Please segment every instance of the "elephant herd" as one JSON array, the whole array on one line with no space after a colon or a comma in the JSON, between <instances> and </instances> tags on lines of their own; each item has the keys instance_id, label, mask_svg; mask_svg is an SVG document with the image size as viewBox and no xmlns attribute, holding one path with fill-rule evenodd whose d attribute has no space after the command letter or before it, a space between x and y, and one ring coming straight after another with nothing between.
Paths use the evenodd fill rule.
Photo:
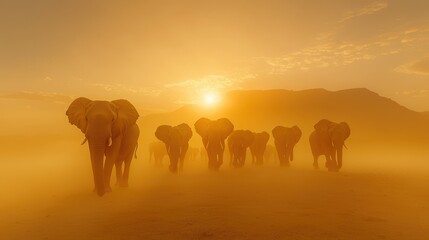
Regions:
<instances>
[{"instance_id":1,"label":"elephant herd","mask_svg":"<svg viewBox=\"0 0 429 240\"><path fill-rule=\"evenodd\" d=\"M139 116L138 112L130 102L123 99L111 101L95 101L80 97L73 101L66 112L70 123L80 129L85 136L83 144L88 141L95 188L94 191L100 196L111 190L110 183L111 174L114 166L116 167L116 173L117 185L121 187L127 187L131 160L137 149L140 130L136 122ZM208 169L217 171L223 163L224 151L227 144L230 155L230 165L236 168L244 167L247 149L250 149L252 156L252 162L257 165L262 165L270 135L266 132L255 133L249 130L235 130L232 122L226 118L212 120L203 117L197 120L194 124L195 131L201 138L208 162ZM338 171L342 166L342 151L345 141L350 135L350 128L346 122L336 123L323 119L314 124L314 130L310 135L309 140L314 162L313 163L314 168L319 169L318 157L322 155L326 158L325 166L331 171ZM155 137L165 144L164 153L160 150L164 147L159 143L152 143L153 152L155 160L158 164L163 155L167 154L170 160L169 171L176 173L183 168L184 159L189 148L189 141L194 134L191 128L186 122L176 126L160 125L155 132ZM298 126L287 127L277 126L272 129L272 134L279 161L281 166L289 166L294 157L294 148L303 134Z\"/></svg>"}]
</instances>

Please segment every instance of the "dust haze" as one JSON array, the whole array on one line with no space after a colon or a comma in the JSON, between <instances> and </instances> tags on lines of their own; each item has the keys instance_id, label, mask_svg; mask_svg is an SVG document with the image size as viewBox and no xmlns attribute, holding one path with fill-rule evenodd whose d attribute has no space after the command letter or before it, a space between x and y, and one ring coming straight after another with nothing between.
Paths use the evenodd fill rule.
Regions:
<instances>
[{"instance_id":1,"label":"dust haze","mask_svg":"<svg viewBox=\"0 0 429 240\"><path fill-rule=\"evenodd\" d=\"M40 114L23 129L2 129L0 158L2 162L1 175L1 198L0 239L253 239L424 239L427 235L427 221L429 197L428 174L428 121L424 115L407 109L392 101L366 89L355 89L333 92L317 89L296 92L284 90L258 91L239 91L228 93L218 107L185 106L173 112L145 115L141 115L137 123L141 130L137 159L132 159L128 189L112 186L113 190L102 197L95 195L88 145L79 145L85 137L77 128L69 124L65 112L68 105L43 103L31 110ZM299 125L303 135L295 147L294 158L289 167L281 167L275 152L259 166L253 165L249 151L244 167L238 169L230 166L229 154L226 150L223 164L218 171L209 171L207 160L200 151L204 150L201 138L195 131L194 124L200 117L217 118L228 117L236 130L267 131L270 135L267 149L273 150L274 142L271 131L277 125ZM320 170L313 169L309 138L315 123L324 117L336 122L345 121L350 125L351 133L345 144L342 170L330 173L324 166L324 157L319 158ZM185 158L183 169L176 174L170 172L168 154L159 165L149 155L149 144L157 140L155 134L156 127L163 124L177 125L186 122L194 132L189 144L194 154ZM1 120L5 122L14 120L17 125L22 119L9 116ZM38 109L50 109L41 113Z\"/></svg>"}]
</instances>

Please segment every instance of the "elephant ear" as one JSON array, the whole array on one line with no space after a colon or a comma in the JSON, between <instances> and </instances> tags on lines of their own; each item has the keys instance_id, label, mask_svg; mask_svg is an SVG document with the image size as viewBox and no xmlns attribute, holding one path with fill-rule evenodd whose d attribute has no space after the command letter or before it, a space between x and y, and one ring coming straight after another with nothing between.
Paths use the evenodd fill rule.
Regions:
<instances>
[{"instance_id":1,"label":"elephant ear","mask_svg":"<svg viewBox=\"0 0 429 240\"><path fill-rule=\"evenodd\" d=\"M270 135L265 131L261 132L260 135L262 140L265 144L269 141Z\"/></svg>"},{"instance_id":2,"label":"elephant ear","mask_svg":"<svg viewBox=\"0 0 429 240\"><path fill-rule=\"evenodd\" d=\"M82 97L79 98L75 99L70 105L66 112L67 117L68 115L69 123L76 126L85 134L87 126L86 111L92 102L92 100Z\"/></svg>"},{"instance_id":3,"label":"elephant ear","mask_svg":"<svg viewBox=\"0 0 429 240\"><path fill-rule=\"evenodd\" d=\"M291 129L293 133L294 139L294 143L296 144L300 139L302 135L302 132L299 127L295 125L295 127L294 125Z\"/></svg>"},{"instance_id":4,"label":"elephant ear","mask_svg":"<svg viewBox=\"0 0 429 240\"><path fill-rule=\"evenodd\" d=\"M225 140L234 130L234 126L230 120L226 118L221 118L216 121L216 124L218 131L219 129L222 139Z\"/></svg>"},{"instance_id":5,"label":"elephant ear","mask_svg":"<svg viewBox=\"0 0 429 240\"><path fill-rule=\"evenodd\" d=\"M350 135L350 131L351 133L349 125L345 122L342 122L338 124L338 128L339 126L340 128L344 134L344 140L346 140Z\"/></svg>"},{"instance_id":6,"label":"elephant ear","mask_svg":"<svg viewBox=\"0 0 429 240\"><path fill-rule=\"evenodd\" d=\"M186 143L191 139L192 135L193 135L192 130L189 126L188 124L184 123L181 124L176 127L179 129L179 130L183 139Z\"/></svg>"},{"instance_id":7,"label":"elephant ear","mask_svg":"<svg viewBox=\"0 0 429 240\"><path fill-rule=\"evenodd\" d=\"M206 118L201 118L195 122L194 126L197 133L203 138L205 138L207 135L208 130L210 126L212 123L212 121Z\"/></svg>"},{"instance_id":8,"label":"elephant ear","mask_svg":"<svg viewBox=\"0 0 429 240\"><path fill-rule=\"evenodd\" d=\"M172 127L168 125L162 125L158 127L155 132L155 136L161 141L168 145L170 144L170 133L172 129Z\"/></svg>"},{"instance_id":9,"label":"elephant ear","mask_svg":"<svg viewBox=\"0 0 429 240\"><path fill-rule=\"evenodd\" d=\"M247 130L243 132L244 141L244 145L247 147L251 146L253 143L255 138L255 134L252 132L248 130Z\"/></svg>"},{"instance_id":10,"label":"elephant ear","mask_svg":"<svg viewBox=\"0 0 429 240\"><path fill-rule=\"evenodd\" d=\"M278 139L279 140L283 138L285 138L285 136L286 128L282 126L277 126L275 127L274 127L272 131L272 136L273 134L274 139Z\"/></svg>"},{"instance_id":11,"label":"elephant ear","mask_svg":"<svg viewBox=\"0 0 429 240\"><path fill-rule=\"evenodd\" d=\"M329 130L336 124L326 119L323 119L314 125L314 128L318 134L326 134L330 131Z\"/></svg>"},{"instance_id":12,"label":"elephant ear","mask_svg":"<svg viewBox=\"0 0 429 240\"><path fill-rule=\"evenodd\" d=\"M117 113L117 117L113 127L113 131L115 135L118 134L123 133L126 129L135 124L139 116L139 115L135 107L128 101L124 99L118 99L110 102L116 107Z\"/></svg>"}]
</instances>

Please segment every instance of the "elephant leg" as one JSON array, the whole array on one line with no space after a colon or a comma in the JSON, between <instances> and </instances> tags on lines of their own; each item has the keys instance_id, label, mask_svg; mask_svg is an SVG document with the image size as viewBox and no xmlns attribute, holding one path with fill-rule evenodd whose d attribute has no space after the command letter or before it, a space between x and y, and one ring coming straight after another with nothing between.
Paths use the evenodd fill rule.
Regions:
<instances>
[{"instance_id":1,"label":"elephant leg","mask_svg":"<svg viewBox=\"0 0 429 240\"><path fill-rule=\"evenodd\" d=\"M313 165L314 169L319 169L318 160L318 158L319 156L315 154L313 156Z\"/></svg>"},{"instance_id":2,"label":"elephant leg","mask_svg":"<svg viewBox=\"0 0 429 240\"><path fill-rule=\"evenodd\" d=\"M289 157L290 159L290 152L288 151L287 150L284 156L284 166L290 166Z\"/></svg>"},{"instance_id":3,"label":"elephant leg","mask_svg":"<svg viewBox=\"0 0 429 240\"><path fill-rule=\"evenodd\" d=\"M336 156L336 151L337 150L333 149L331 151L331 163L330 168L327 169L330 171L338 171Z\"/></svg>"},{"instance_id":4,"label":"elephant leg","mask_svg":"<svg viewBox=\"0 0 429 240\"><path fill-rule=\"evenodd\" d=\"M180 158L179 163L179 170L182 171L183 169L184 162L184 158Z\"/></svg>"},{"instance_id":5,"label":"elephant leg","mask_svg":"<svg viewBox=\"0 0 429 240\"><path fill-rule=\"evenodd\" d=\"M326 160L325 163L325 167L329 169L332 163L331 164L331 160L329 154L326 154L324 155Z\"/></svg>"},{"instance_id":6,"label":"elephant leg","mask_svg":"<svg viewBox=\"0 0 429 240\"><path fill-rule=\"evenodd\" d=\"M104 167L104 179L105 191L107 192L111 191L110 183L111 175L113 168L113 164L114 166L121 145L122 139L122 137L118 137L117 139L113 140L113 144L111 146L106 152L106 159Z\"/></svg>"},{"instance_id":7,"label":"elephant leg","mask_svg":"<svg viewBox=\"0 0 429 240\"><path fill-rule=\"evenodd\" d=\"M116 170L116 185L119 186L121 185L123 179L122 170L122 165L123 161L122 160L118 160L118 162L117 160L115 164Z\"/></svg>"},{"instance_id":8,"label":"elephant leg","mask_svg":"<svg viewBox=\"0 0 429 240\"><path fill-rule=\"evenodd\" d=\"M218 158L218 160L216 168L219 169L220 167L223 163L223 152L221 153L219 153Z\"/></svg>"},{"instance_id":9,"label":"elephant leg","mask_svg":"<svg viewBox=\"0 0 429 240\"><path fill-rule=\"evenodd\" d=\"M124 161L124 168L123 172L122 179L120 186L123 187L128 187L128 182L129 176L130 166L133 156L133 152L129 153L131 154L128 154Z\"/></svg>"}]
</instances>

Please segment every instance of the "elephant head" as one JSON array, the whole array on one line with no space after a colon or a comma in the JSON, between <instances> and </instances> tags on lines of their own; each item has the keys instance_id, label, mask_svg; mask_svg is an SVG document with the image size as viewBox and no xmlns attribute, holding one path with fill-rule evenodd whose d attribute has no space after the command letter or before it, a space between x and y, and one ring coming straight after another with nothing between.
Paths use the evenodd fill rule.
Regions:
<instances>
[{"instance_id":1,"label":"elephant head","mask_svg":"<svg viewBox=\"0 0 429 240\"><path fill-rule=\"evenodd\" d=\"M234 126L229 119L225 118L221 118L213 121L206 118L201 118L195 122L194 126L197 133L201 136L204 147L207 152L208 157L209 161L208 165L210 170L215 170L219 169L223 162L223 157L225 146L225 140L231 133L234 129Z\"/></svg>"},{"instance_id":2,"label":"elephant head","mask_svg":"<svg viewBox=\"0 0 429 240\"><path fill-rule=\"evenodd\" d=\"M269 141L270 135L266 132L265 131L258 133L254 133L254 139L253 143L250 147L251 153L252 153L253 163L257 164L258 165L262 165L267 143Z\"/></svg>"},{"instance_id":3,"label":"elephant head","mask_svg":"<svg viewBox=\"0 0 429 240\"><path fill-rule=\"evenodd\" d=\"M170 166L169 168L172 173L177 173L178 169L178 163L180 163L180 168L182 168L184 159L189 146L188 143L193 134L191 128L187 124L183 123L174 127L167 125L163 125L159 126L156 130L155 135L158 139L164 143L167 150L168 155L170 159Z\"/></svg>"},{"instance_id":4,"label":"elephant head","mask_svg":"<svg viewBox=\"0 0 429 240\"><path fill-rule=\"evenodd\" d=\"M255 137L254 133L248 130L234 130L228 138L228 145L230 154L230 158L231 162L234 167L240 167L244 166L246 155L247 148L251 146L253 144Z\"/></svg>"},{"instance_id":5,"label":"elephant head","mask_svg":"<svg viewBox=\"0 0 429 240\"><path fill-rule=\"evenodd\" d=\"M294 146L297 144L301 137L302 133L298 126L289 127L277 126L272 130L272 133L277 151L281 166L289 166L289 161L293 161L293 154Z\"/></svg>"},{"instance_id":6,"label":"elephant head","mask_svg":"<svg viewBox=\"0 0 429 240\"><path fill-rule=\"evenodd\" d=\"M350 127L346 122L336 123L330 121L325 119L323 119L314 125L315 131L317 135L320 142L321 151L326 155L330 157L327 162L328 169L333 170L339 170L342 166L342 158L343 148L345 141L350 135Z\"/></svg>"},{"instance_id":7,"label":"elephant head","mask_svg":"<svg viewBox=\"0 0 429 240\"><path fill-rule=\"evenodd\" d=\"M85 134L85 138L88 142L96 192L101 196L110 189L110 177L114 162L118 154L122 139L122 136L127 130L135 125L139 115L137 111L131 103L123 99L112 101L94 101L81 97L74 100L70 105L66 113L71 124L76 126ZM106 161L103 159L106 154Z\"/></svg>"}]
</instances>

